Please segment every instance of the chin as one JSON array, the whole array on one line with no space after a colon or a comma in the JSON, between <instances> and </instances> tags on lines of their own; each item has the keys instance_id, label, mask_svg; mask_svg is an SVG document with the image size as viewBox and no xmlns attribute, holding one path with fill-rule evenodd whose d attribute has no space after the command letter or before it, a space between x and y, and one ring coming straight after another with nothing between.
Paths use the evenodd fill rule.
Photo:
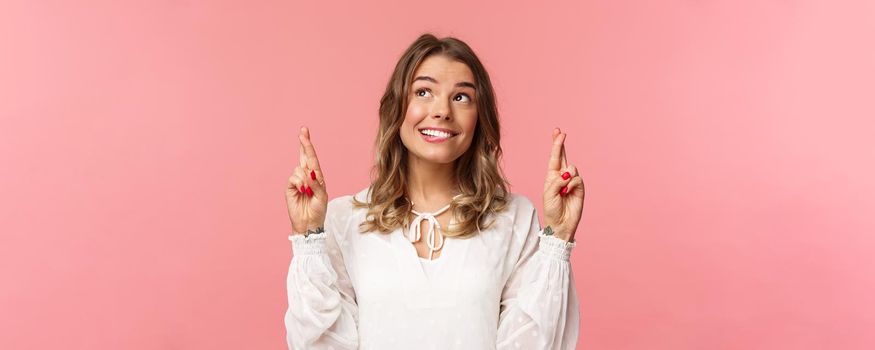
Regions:
<instances>
[{"instance_id":1,"label":"chin","mask_svg":"<svg viewBox=\"0 0 875 350\"><path fill-rule=\"evenodd\" d=\"M431 156L433 157L428 157L420 158L424 161L432 163L443 164L449 164L455 162L457 158L448 157L440 156L441 157L435 156Z\"/></svg>"},{"instance_id":2,"label":"chin","mask_svg":"<svg viewBox=\"0 0 875 350\"><path fill-rule=\"evenodd\" d=\"M431 163L442 164L447 164L455 162L459 157L454 157L450 155L444 154L440 154L418 154L416 155L420 160Z\"/></svg>"}]
</instances>

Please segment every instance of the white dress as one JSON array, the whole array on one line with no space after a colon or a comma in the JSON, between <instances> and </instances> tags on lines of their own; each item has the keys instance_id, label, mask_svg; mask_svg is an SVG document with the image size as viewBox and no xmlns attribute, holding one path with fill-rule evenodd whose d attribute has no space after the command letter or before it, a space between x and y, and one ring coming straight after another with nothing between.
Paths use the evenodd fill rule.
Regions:
<instances>
[{"instance_id":1,"label":"white dress","mask_svg":"<svg viewBox=\"0 0 875 350\"><path fill-rule=\"evenodd\" d=\"M570 251L576 245L542 233L535 207L526 196L510 193L508 209L498 214L493 225L468 239L446 238L439 257L433 260L422 259L401 228L389 234L375 232L360 234L357 227L365 218L367 208L353 208L350 195L330 200L326 214L325 233L307 236L289 235L293 252L287 279L288 307L285 316L288 348L294 349L574 349L578 338L579 308L569 260ZM366 202L366 187L354 196Z\"/></svg>"}]
</instances>

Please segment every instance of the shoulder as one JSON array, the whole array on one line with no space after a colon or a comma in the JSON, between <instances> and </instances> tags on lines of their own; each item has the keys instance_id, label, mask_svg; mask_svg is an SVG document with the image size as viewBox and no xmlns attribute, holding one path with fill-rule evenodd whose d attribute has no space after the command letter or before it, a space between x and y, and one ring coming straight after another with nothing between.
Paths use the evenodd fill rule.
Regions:
<instances>
[{"instance_id":1,"label":"shoulder","mask_svg":"<svg viewBox=\"0 0 875 350\"><path fill-rule=\"evenodd\" d=\"M362 202L366 202L369 197L367 194L367 188L354 194L344 195L330 200L327 206L329 211L347 212L346 213L353 211L355 208L353 204L353 197Z\"/></svg>"},{"instance_id":2,"label":"shoulder","mask_svg":"<svg viewBox=\"0 0 875 350\"><path fill-rule=\"evenodd\" d=\"M510 193L508 200L509 205L506 212L512 215L509 222L512 222L512 230L513 234L517 239L517 241L524 242L533 239L533 234L535 237L540 229L540 222L537 209L532 201L524 195L515 193Z\"/></svg>"},{"instance_id":3,"label":"shoulder","mask_svg":"<svg viewBox=\"0 0 875 350\"><path fill-rule=\"evenodd\" d=\"M354 206L353 197L359 200L363 199L362 195L367 193L366 188L365 191L360 191L354 194L343 195L329 200L326 212L326 231L331 231L338 240L345 240L349 232L357 231L356 225L359 221L358 217L367 212L366 208L359 208Z\"/></svg>"},{"instance_id":4,"label":"shoulder","mask_svg":"<svg viewBox=\"0 0 875 350\"><path fill-rule=\"evenodd\" d=\"M343 195L330 200L327 205L327 215L337 222L337 223L342 225L350 220L354 216L360 212L367 212L366 208L356 207L353 202L354 198L361 202L369 202L368 189L366 188L354 194Z\"/></svg>"},{"instance_id":5,"label":"shoulder","mask_svg":"<svg viewBox=\"0 0 875 350\"><path fill-rule=\"evenodd\" d=\"M509 192L506 197L507 204L503 211L494 214L501 224L498 224L506 230L514 232L514 235L523 237L527 234L534 221L538 221L538 214L535 206L531 200L525 195L518 193Z\"/></svg>"},{"instance_id":6,"label":"shoulder","mask_svg":"<svg viewBox=\"0 0 875 350\"><path fill-rule=\"evenodd\" d=\"M532 201L526 196L522 194L510 192L507 197L508 206L505 212L513 217L515 222L531 218L531 217L534 212L536 216L536 210Z\"/></svg>"},{"instance_id":7,"label":"shoulder","mask_svg":"<svg viewBox=\"0 0 875 350\"><path fill-rule=\"evenodd\" d=\"M504 232L511 238L501 243L507 245L501 250L505 252L509 270L510 271L522 261L532 254L537 245L540 228L540 223L537 210L534 203L525 195L517 193L509 193L508 198L508 205L505 211L506 219L503 221L509 225Z\"/></svg>"}]
</instances>

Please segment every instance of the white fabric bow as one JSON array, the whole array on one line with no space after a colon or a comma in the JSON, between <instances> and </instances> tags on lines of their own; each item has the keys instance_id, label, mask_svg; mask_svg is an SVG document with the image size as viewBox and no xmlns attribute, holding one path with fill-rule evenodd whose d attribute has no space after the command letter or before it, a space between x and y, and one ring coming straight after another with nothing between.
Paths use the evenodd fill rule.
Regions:
<instances>
[{"instance_id":1,"label":"white fabric bow","mask_svg":"<svg viewBox=\"0 0 875 350\"><path fill-rule=\"evenodd\" d=\"M436 251L441 249L444 243L443 235L439 233L441 226L436 217L448 209L450 206L449 204L434 213L422 213L415 210L410 210L418 216L410 223L410 229L408 232L408 240L413 243L418 242L421 238L421 224L423 220L428 220L428 231L426 237L426 245L430 248L429 260L433 260L433 253ZM436 244L436 236L440 236L439 243ZM454 199L461 195L455 195Z\"/></svg>"}]
</instances>

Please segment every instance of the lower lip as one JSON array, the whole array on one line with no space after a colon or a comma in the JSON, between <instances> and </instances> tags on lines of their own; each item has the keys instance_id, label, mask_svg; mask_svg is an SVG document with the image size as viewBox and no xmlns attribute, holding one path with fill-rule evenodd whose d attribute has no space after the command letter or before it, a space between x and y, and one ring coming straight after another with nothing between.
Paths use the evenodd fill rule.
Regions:
<instances>
[{"instance_id":1,"label":"lower lip","mask_svg":"<svg viewBox=\"0 0 875 350\"><path fill-rule=\"evenodd\" d=\"M444 142L450 139L455 136L448 137L450 138L445 138L433 136L423 134L419 133L426 142L435 143L439 143Z\"/></svg>"}]
</instances>

